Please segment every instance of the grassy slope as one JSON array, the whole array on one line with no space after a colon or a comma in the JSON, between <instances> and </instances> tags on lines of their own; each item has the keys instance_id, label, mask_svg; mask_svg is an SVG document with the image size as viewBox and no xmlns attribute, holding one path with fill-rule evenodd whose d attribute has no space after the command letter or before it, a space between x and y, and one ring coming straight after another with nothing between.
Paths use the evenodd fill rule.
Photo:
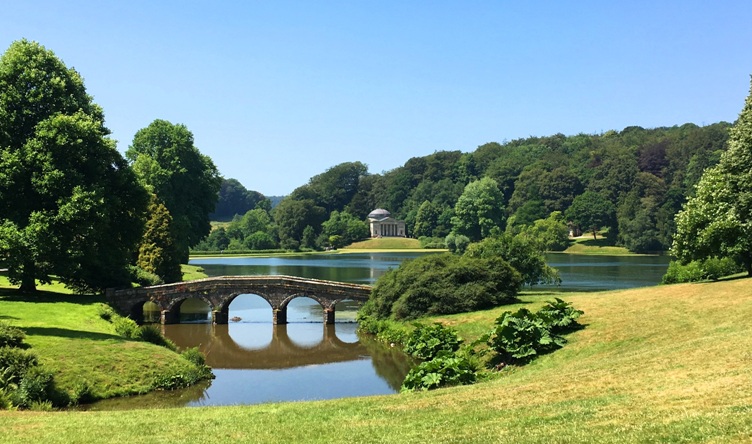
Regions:
<instances>
[{"instance_id":1,"label":"grassy slope","mask_svg":"<svg viewBox=\"0 0 752 444\"><path fill-rule=\"evenodd\" d=\"M342 249L345 250L376 250L389 249L393 250L408 249L421 249L420 243L417 239L393 237L395 238L376 238L354 243Z\"/></svg>"},{"instance_id":2,"label":"grassy slope","mask_svg":"<svg viewBox=\"0 0 752 444\"><path fill-rule=\"evenodd\" d=\"M591 234L586 234L574 239L570 247L565 250L564 253L573 254L598 255L635 255L625 248L609 245L609 241L602 237L594 240Z\"/></svg>"},{"instance_id":3,"label":"grassy slope","mask_svg":"<svg viewBox=\"0 0 752 444\"><path fill-rule=\"evenodd\" d=\"M75 386L83 381L89 382L94 396L103 398L151 391L154 378L158 375L170 374L187 371L191 364L174 352L152 344L127 340L116 334L112 325L99 317L97 307L105 297L72 295L58 284L51 286L40 286L40 291L32 296L20 296L14 289L10 289L6 279L0 275L0 319L27 331L27 342L44 367L54 372L57 386L65 391L72 392Z\"/></svg>"},{"instance_id":4,"label":"grassy slope","mask_svg":"<svg viewBox=\"0 0 752 444\"><path fill-rule=\"evenodd\" d=\"M569 295L565 297L587 313L580 319L588 327L569 336L570 342L564 349L540 358L524 368L505 370L500 378L484 383L426 393L305 403L268 404L259 406L111 412L66 413L0 412L0 442L228 442L430 442L752 442L752 320L752 280L742 279L712 284L688 284L613 292ZM470 335L485 328L500 313L500 309L444 318ZM542 298L533 298L532 308Z\"/></svg>"}]
</instances>

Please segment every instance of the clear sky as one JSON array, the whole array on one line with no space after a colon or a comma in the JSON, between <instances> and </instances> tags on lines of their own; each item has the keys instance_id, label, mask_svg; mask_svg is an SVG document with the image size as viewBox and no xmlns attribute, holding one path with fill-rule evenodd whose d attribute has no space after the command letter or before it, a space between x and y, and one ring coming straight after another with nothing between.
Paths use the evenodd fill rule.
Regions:
<instances>
[{"instance_id":1,"label":"clear sky","mask_svg":"<svg viewBox=\"0 0 752 444\"><path fill-rule=\"evenodd\" d=\"M158 118L184 124L193 132L197 148L212 158L222 174L266 195L283 195L340 162L363 161L373 174L392 169L411 158L443 150L470 151L487 142L556 134L598 133L633 125L651 127L735 120L749 91L752 68L752 1L653 0L649 1L411 1L407 0L289 1L147 1L5 0L0 7L0 52L21 37L40 42L83 75L88 90L103 110L120 150L125 152L136 131Z\"/></svg>"}]
</instances>

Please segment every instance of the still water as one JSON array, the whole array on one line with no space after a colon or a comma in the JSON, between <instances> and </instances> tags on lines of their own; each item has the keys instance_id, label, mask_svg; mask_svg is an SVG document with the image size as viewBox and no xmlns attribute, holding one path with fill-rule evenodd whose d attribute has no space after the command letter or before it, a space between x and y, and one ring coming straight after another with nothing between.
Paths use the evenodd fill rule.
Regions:
<instances>
[{"instance_id":1,"label":"still water","mask_svg":"<svg viewBox=\"0 0 752 444\"><path fill-rule=\"evenodd\" d=\"M199 346L217 378L212 381L185 390L155 393L143 396L104 401L88 406L93 409L250 404L267 402L323 399L396 393L413 363L400 352L356 334L355 313L358 306L341 302L336 308L336 322L332 325L322 324L322 308L309 298L295 298L288 307L288 325L273 326L271 309L267 302L255 295L241 295L231 303L229 317L235 320L228 325L213 325L205 322L163 326L163 333L181 348ZM273 257L192 259L191 264L201 266L209 276L236 275L288 275L345 282L372 284L389 269L397 267L403 260L417 257L424 253L353 253ZM632 288L657 284L666 270L670 258L651 256L587 256L552 254L547 256L548 264L560 270L562 286L541 286L550 291L593 291Z\"/></svg>"},{"instance_id":2,"label":"still water","mask_svg":"<svg viewBox=\"0 0 752 444\"><path fill-rule=\"evenodd\" d=\"M427 253L347 253L275 257L221 258L192 259L190 264L201 266L209 276L240 275L288 275L353 283L372 284L390 268L396 268L403 260L418 257ZM561 286L543 286L543 288L558 291L596 291L633 288L658 284L667 268L670 258L666 256L590 256L553 253L545 255L547 262L553 267L559 269L562 280Z\"/></svg>"}]
</instances>

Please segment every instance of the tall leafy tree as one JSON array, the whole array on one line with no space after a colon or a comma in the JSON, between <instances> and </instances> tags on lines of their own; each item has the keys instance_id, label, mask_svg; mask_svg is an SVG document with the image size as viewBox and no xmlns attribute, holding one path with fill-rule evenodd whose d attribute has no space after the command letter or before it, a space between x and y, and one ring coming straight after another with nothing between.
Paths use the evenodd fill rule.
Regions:
<instances>
[{"instance_id":1,"label":"tall leafy tree","mask_svg":"<svg viewBox=\"0 0 752 444\"><path fill-rule=\"evenodd\" d=\"M713 257L732 257L744 266L748 274L752 276L752 86L739 117L730 132L727 151L723 154L718 165L705 171L696 188L696 195L690 199L676 217L677 230L673 245L673 252L680 261L685 262Z\"/></svg>"},{"instance_id":2,"label":"tall leafy tree","mask_svg":"<svg viewBox=\"0 0 752 444\"><path fill-rule=\"evenodd\" d=\"M603 227L607 227L613 224L615 216L615 209L612 203L605 197L601 194L593 191L588 191L576 197L566 213L567 218L582 229L590 231L596 240L597 231Z\"/></svg>"},{"instance_id":3,"label":"tall leafy tree","mask_svg":"<svg viewBox=\"0 0 752 444\"><path fill-rule=\"evenodd\" d=\"M469 183L455 205L455 216L451 219L455 231L468 237L472 241L477 241L489 236L494 228L503 228L504 198L495 180L485 177L485 178Z\"/></svg>"},{"instance_id":4,"label":"tall leafy tree","mask_svg":"<svg viewBox=\"0 0 752 444\"><path fill-rule=\"evenodd\" d=\"M173 219L171 231L175 234L176 243L182 262L187 262L190 247L196 244L210 232L209 215L214 211L221 183L221 179L215 165L209 157L202 154L194 145L193 135L185 126L158 119L145 128L138 131L125 154L144 185L164 203Z\"/></svg>"},{"instance_id":5,"label":"tall leafy tree","mask_svg":"<svg viewBox=\"0 0 752 444\"><path fill-rule=\"evenodd\" d=\"M0 59L0 256L4 256L11 282L21 285L23 291L35 291L37 281L48 282L53 274L69 287L79 290L100 290L108 286L121 285L129 282L127 266L136 248L143 229L143 219L148 197L109 137L102 111L87 93L81 76L40 44L22 40L13 43Z\"/></svg>"}]
</instances>

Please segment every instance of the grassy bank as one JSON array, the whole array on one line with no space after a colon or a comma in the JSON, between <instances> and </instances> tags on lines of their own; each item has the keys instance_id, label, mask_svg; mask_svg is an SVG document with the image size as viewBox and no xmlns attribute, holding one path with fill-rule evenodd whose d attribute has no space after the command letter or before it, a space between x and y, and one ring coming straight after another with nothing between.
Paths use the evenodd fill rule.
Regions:
<instances>
[{"instance_id":1,"label":"grassy bank","mask_svg":"<svg viewBox=\"0 0 752 444\"><path fill-rule=\"evenodd\" d=\"M71 394L85 383L90 389L90 394L95 398L105 398L146 392L154 389L158 379L178 374L188 374L194 366L178 354L165 348L148 343L125 339L116 333L113 324L102 319L99 314L105 300L103 296L73 295L58 284L40 287L40 291L31 295L22 295L9 286L6 279L0 275L0 320L23 329L27 335L26 341L43 366L54 373L57 388Z\"/></svg>"},{"instance_id":2,"label":"grassy bank","mask_svg":"<svg viewBox=\"0 0 752 444\"><path fill-rule=\"evenodd\" d=\"M752 280L740 279L710 284L687 284L612 292L567 295L566 299L586 313L580 320L588 327L569 336L569 345L522 368L507 368L499 378L480 384L426 393L313 402L213 408L191 408L118 412L0 412L0 442L226 442L230 440L242 442L531 442L752 442L752 337L750 333L752 306ZM443 321L456 325L467 338L485 330L501 310L442 317ZM523 299L531 309L547 297L534 296Z\"/></svg>"},{"instance_id":3,"label":"grassy bank","mask_svg":"<svg viewBox=\"0 0 752 444\"><path fill-rule=\"evenodd\" d=\"M562 253L572 254L593 255L609 255L614 256L631 255L635 255L635 253L631 253L627 248L610 245L610 241L607 239L599 235L597 239L593 239L592 234L588 234L573 239L573 244Z\"/></svg>"}]
</instances>

